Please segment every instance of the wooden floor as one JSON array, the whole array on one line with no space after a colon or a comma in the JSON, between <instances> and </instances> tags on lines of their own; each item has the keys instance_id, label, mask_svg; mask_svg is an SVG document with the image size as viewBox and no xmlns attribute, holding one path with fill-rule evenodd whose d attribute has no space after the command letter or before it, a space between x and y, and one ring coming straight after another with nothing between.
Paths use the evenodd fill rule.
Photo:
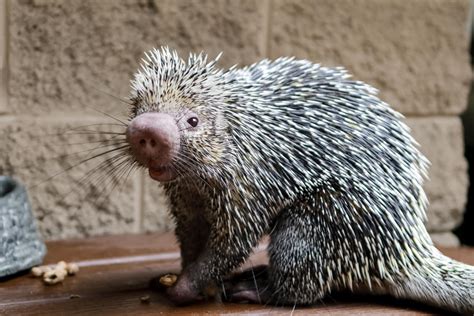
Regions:
<instances>
[{"instance_id":1,"label":"wooden floor","mask_svg":"<svg viewBox=\"0 0 474 316\"><path fill-rule=\"evenodd\" d=\"M81 269L78 275L68 278L61 284L53 286L44 286L40 279L36 279L25 273L0 281L0 315L121 315L218 314L234 314L259 315L271 313L283 315L297 314L302 315L312 314L319 315L326 314L349 315L430 315L443 313L441 311L405 301L398 301L385 297L343 297L328 299L321 304L310 308L298 308L294 311L290 308L242 304L225 304L213 302L202 303L187 307L174 307L163 294L152 291L148 285L150 279L158 275L179 270L179 256L176 243L171 233L163 235L132 235L94 238L82 240L48 242L48 254L45 260L46 264L55 263L61 260L78 263ZM460 248L456 249L441 249L444 253L458 260L474 265L474 248ZM259 251L251 260L252 264L265 261L265 252ZM149 296L149 302L142 302L140 298Z\"/></svg>"}]
</instances>

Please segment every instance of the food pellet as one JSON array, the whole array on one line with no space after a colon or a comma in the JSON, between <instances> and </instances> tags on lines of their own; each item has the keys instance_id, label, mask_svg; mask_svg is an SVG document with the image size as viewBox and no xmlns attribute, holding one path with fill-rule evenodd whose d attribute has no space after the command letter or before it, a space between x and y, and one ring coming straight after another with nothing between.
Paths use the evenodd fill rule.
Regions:
<instances>
[{"instance_id":1,"label":"food pellet","mask_svg":"<svg viewBox=\"0 0 474 316\"><path fill-rule=\"evenodd\" d=\"M55 268L66 269L66 268L68 264L64 261L59 261L61 262L58 262Z\"/></svg>"},{"instance_id":2,"label":"food pellet","mask_svg":"<svg viewBox=\"0 0 474 316\"><path fill-rule=\"evenodd\" d=\"M79 268L77 264L74 263L70 263L66 265L66 269L68 274L71 275L75 275L79 270Z\"/></svg>"},{"instance_id":3,"label":"food pellet","mask_svg":"<svg viewBox=\"0 0 474 316\"><path fill-rule=\"evenodd\" d=\"M43 275L44 273L43 269L42 269L39 267L33 267L31 270L32 274L36 277L39 277Z\"/></svg>"},{"instance_id":4,"label":"food pellet","mask_svg":"<svg viewBox=\"0 0 474 316\"><path fill-rule=\"evenodd\" d=\"M59 268L55 268L54 270L48 271L44 273L43 280L46 284L50 285L59 283L63 281L67 274L67 270Z\"/></svg>"},{"instance_id":5,"label":"food pellet","mask_svg":"<svg viewBox=\"0 0 474 316\"><path fill-rule=\"evenodd\" d=\"M45 284L50 285L57 284L63 281L69 275L74 275L78 273L79 269L78 265L74 263L68 263L64 261L59 261L56 265L52 266L44 265L46 266L41 266L33 267L31 270L32 275L36 277L42 277Z\"/></svg>"},{"instance_id":6,"label":"food pellet","mask_svg":"<svg viewBox=\"0 0 474 316\"><path fill-rule=\"evenodd\" d=\"M160 283L165 286L168 287L170 287L174 285L174 283L176 283L178 276L175 274L165 274L167 275L163 275L160 279Z\"/></svg>"}]
</instances>

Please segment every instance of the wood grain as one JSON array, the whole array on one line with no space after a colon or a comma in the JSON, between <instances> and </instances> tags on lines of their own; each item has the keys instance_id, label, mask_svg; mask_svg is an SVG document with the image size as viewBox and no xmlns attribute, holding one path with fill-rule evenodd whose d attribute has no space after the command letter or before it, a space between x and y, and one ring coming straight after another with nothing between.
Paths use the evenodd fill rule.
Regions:
<instances>
[{"instance_id":1,"label":"wood grain","mask_svg":"<svg viewBox=\"0 0 474 316\"><path fill-rule=\"evenodd\" d=\"M328 314L349 315L359 314L370 315L430 315L442 313L442 311L405 301L400 301L385 297L362 297L356 296L344 297L340 296L328 299L316 306L305 308L293 308L240 304L225 304L214 302L207 302L185 307L176 307L168 301L163 294L152 291L149 287L149 280L160 274L179 271L179 254L176 242L171 233L162 235L134 235L99 237L88 239L48 242L49 253L45 259L45 264L52 264L61 260L77 262L81 269L78 275L68 278L61 284L54 286L46 286L38 279L32 278L27 272L0 282L0 315L152 315L217 314L237 314L258 315L270 313L280 315L305 315L309 314L318 315ZM446 254L456 259L474 265L474 248L441 249ZM256 265L266 262L266 253L261 249L252 256L247 265ZM141 302L140 297L149 296L149 302Z\"/></svg>"}]
</instances>

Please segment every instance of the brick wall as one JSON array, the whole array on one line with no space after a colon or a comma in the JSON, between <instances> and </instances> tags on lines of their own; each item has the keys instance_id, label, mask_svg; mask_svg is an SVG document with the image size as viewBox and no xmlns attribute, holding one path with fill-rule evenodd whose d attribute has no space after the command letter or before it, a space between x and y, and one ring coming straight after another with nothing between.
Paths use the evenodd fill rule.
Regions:
<instances>
[{"instance_id":1,"label":"brick wall","mask_svg":"<svg viewBox=\"0 0 474 316\"><path fill-rule=\"evenodd\" d=\"M425 187L430 199L428 229L442 242L447 243L453 240L449 232L461 222L468 182L463 150L462 128L459 115L465 109L471 73L468 57L467 23L469 2L465 0L425 0L409 1L387 0L210 0L206 1L190 0L119 0L86 1L60 0L0 0L5 19L0 15L1 28L0 127L0 173L12 173L30 186L34 210L44 237L51 239L113 233L152 231L168 229L172 226L166 214L166 204L159 187L140 172L134 174L110 195L100 193L100 186L87 179L81 183L77 182L94 164L90 162L40 185L31 186L74 164L75 154L64 159L63 155L83 150L85 145L66 145L78 136L62 132L64 128L114 121L88 108L95 108L114 115L127 115L127 106L103 91L119 96L127 96L130 78L145 50L165 44L184 53L203 50L213 56L223 50L220 66L245 65L266 57L292 55L329 65L344 65L357 77L379 88L381 97L407 116L407 121L423 151L431 161L430 178ZM88 140L94 140L88 135L81 135Z\"/></svg>"}]
</instances>

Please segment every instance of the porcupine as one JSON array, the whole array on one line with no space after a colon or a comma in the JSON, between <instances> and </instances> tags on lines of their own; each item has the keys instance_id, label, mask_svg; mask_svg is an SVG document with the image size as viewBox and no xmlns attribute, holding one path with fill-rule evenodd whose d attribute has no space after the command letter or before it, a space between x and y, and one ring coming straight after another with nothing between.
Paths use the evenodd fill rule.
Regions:
<instances>
[{"instance_id":1,"label":"porcupine","mask_svg":"<svg viewBox=\"0 0 474 316\"><path fill-rule=\"evenodd\" d=\"M237 286L226 293L228 299L278 304L303 305L316 303L332 292L345 290L381 293L422 302L462 313L474 312L474 268L445 257L433 245L424 225L427 200L422 187L428 164L399 114L378 98L376 89L360 81L351 80L345 68L327 68L309 61L290 58L262 61L240 69L222 70L216 67L217 58L208 62L206 54L191 54L186 62L173 50L163 48L150 51L132 80L131 115L126 135L132 157L149 171L150 177L162 183L176 224L175 232L181 247L182 272L176 284L167 290L169 298L180 305L201 299L202 289L212 282L218 282L244 262L263 235L270 234L269 265L259 286Z\"/></svg>"}]
</instances>

